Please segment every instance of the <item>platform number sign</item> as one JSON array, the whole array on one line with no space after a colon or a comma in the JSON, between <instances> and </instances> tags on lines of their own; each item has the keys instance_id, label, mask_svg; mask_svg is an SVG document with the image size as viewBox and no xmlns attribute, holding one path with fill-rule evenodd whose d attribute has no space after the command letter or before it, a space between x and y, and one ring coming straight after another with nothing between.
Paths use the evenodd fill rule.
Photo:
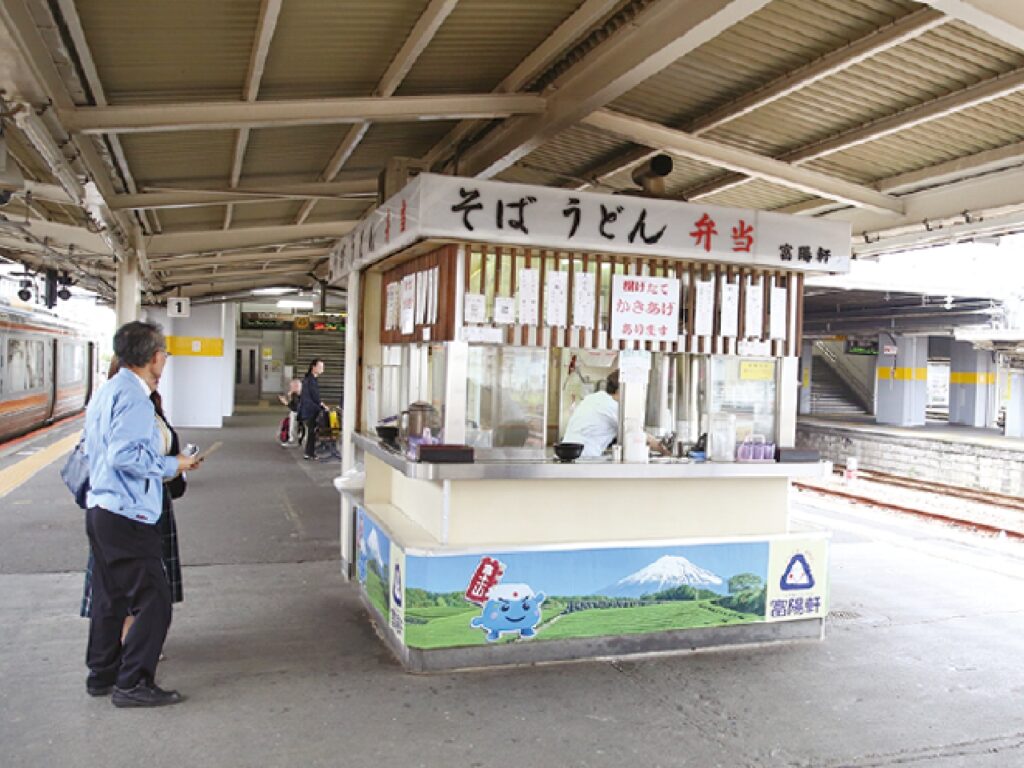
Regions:
<instances>
[{"instance_id":1,"label":"platform number sign","mask_svg":"<svg viewBox=\"0 0 1024 768\"><path fill-rule=\"evenodd\" d=\"M167 306L169 317L190 317L190 299L178 297L176 298L169 298Z\"/></svg>"}]
</instances>

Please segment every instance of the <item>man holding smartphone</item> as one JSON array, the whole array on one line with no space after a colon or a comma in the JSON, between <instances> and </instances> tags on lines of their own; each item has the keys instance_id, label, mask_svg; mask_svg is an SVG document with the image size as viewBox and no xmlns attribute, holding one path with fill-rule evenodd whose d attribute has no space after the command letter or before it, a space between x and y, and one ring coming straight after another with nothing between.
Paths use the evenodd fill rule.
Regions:
<instances>
[{"instance_id":1,"label":"man holding smartphone","mask_svg":"<svg viewBox=\"0 0 1024 768\"><path fill-rule=\"evenodd\" d=\"M136 321L123 325L114 336L114 350L121 362L121 369L98 392L87 408L85 433L91 487L87 495L86 528L94 561L92 580L92 601L87 657L89 672L86 684L88 694L100 697L112 692L112 703L119 707L152 707L178 703L184 699L178 692L165 690L155 685L155 671L171 619L171 595L163 569L161 537L156 525L162 513L163 480L200 466L201 456L165 456L150 395L161 375L168 355L164 337L158 325ZM126 616L136 619L122 642L121 631Z\"/></svg>"}]
</instances>

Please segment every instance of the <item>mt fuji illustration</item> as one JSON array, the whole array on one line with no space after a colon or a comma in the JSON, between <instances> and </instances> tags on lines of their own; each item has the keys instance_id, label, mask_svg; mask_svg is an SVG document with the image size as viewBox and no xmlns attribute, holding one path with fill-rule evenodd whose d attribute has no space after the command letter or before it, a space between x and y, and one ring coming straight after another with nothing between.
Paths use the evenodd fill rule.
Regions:
<instances>
[{"instance_id":1,"label":"mt fuji illustration","mask_svg":"<svg viewBox=\"0 0 1024 768\"><path fill-rule=\"evenodd\" d=\"M608 597L638 597L645 594L651 594L683 585L714 589L722 585L723 581L719 576L692 563L684 557L665 555L652 563L597 593Z\"/></svg>"}]
</instances>

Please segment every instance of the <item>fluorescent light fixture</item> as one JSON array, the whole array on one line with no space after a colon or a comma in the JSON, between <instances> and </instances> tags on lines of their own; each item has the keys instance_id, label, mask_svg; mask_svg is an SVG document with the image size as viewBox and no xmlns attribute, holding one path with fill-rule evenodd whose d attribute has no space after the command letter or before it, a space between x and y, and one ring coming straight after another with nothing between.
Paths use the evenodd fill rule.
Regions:
<instances>
[{"instance_id":1,"label":"fluorescent light fixture","mask_svg":"<svg viewBox=\"0 0 1024 768\"><path fill-rule=\"evenodd\" d=\"M280 299L277 303L277 308L302 309L312 309L314 305L313 301L309 299Z\"/></svg>"},{"instance_id":2,"label":"fluorescent light fixture","mask_svg":"<svg viewBox=\"0 0 1024 768\"><path fill-rule=\"evenodd\" d=\"M273 296L277 296L293 292L296 289L284 287L266 287L264 288L256 288L251 291L252 295Z\"/></svg>"}]
</instances>

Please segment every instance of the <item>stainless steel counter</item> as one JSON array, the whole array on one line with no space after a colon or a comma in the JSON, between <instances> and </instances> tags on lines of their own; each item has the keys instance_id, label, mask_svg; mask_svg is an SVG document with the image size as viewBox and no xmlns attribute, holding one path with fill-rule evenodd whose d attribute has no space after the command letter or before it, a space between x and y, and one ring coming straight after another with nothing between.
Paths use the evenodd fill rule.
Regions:
<instances>
[{"instance_id":1,"label":"stainless steel counter","mask_svg":"<svg viewBox=\"0 0 1024 768\"><path fill-rule=\"evenodd\" d=\"M413 462L397 451L383 446L377 438L355 433L353 440L355 447L379 459L411 479L433 481L456 480L637 479L688 479L715 478L732 479L755 478L812 478L829 474L832 470L831 462L791 464L767 463L762 464L695 462L686 463L676 460L661 460L650 464L627 463L615 463L607 459L581 459L571 463L561 463L554 460L494 461L459 464L442 464Z\"/></svg>"}]
</instances>

